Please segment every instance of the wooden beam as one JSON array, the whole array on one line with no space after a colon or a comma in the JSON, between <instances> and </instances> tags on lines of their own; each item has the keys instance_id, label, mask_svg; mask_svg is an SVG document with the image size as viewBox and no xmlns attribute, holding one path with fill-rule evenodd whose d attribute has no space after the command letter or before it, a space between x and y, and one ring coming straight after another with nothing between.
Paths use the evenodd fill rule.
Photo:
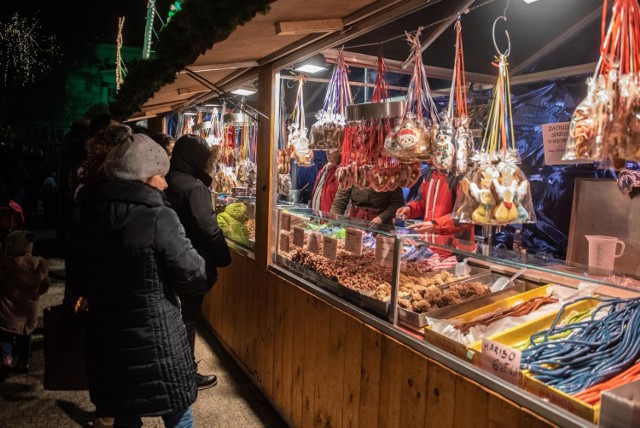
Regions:
<instances>
[{"instance_id":1,"label":"wooden beam","mask_svg":"<svg viewBox=\"0 0 640 428\"><path fill-rule=\"evenodd\" d=\"M514 76L518 75L530 67L549 54L556 51L558 48L574 37L580 32L602 16L602 5L590 13L568 29L548 43L524 61L511 70L511 75Z\"/></svg>"},{"instance_id":2,"label":"wooden beam","mask_svg":"<svg viewBox=\"0 0 640 428\"><path fill-rule=\"evenodd\" d=\"M423 52L434 42L439 38L441 34L455 22L458 16L462 15L476 0L466 0L458 9L458 13L452 16L444 21L439 25L436 28L421 44L421 52ZM413 55L409 55L409 56L402 64L402 68L405 69L411 64L413 63Z\"/></svg>"},{"instance_id":3,"label":"wooden beam","mask_svg":"<svg viewBox=\"0 0 640 428\"><path fill-rule=\"evenodd\" d=\"M273 212L275 186L272 185L275 174L275 165L277 165L274 146L278 145L274 141L275 133L273 124L278 122L276 105L279 101L276 97L277 90L275 72L270 64L259 68L258 84L260 88L258 94L257 109L263 112L271 119L259 118L258 125L256 162L257 172L256 207L256 235L255 244L256 261L259 271L266 272L267 268L270 263L271 235Z\"/></svg>"},{"instance_id":4,"label":"wooden beam","mask_svg":"<svg viewBox=\"0 0 640 428\"><path fill-rule=\"evenodd\" d=\"M275 27L276 35L279 36L284 36L305 34L320 33L339 31L344 28L344 20L340 18L338 19L328 19L299 21L285 21L276 23Z\"/></svg>"},{"instance_id":5,"label":"wooden beam","mask_svg":"<svg viewBox=\"0 0 640 428\"><path fill-rule=\"evenodd\" d=\"M377 57L373 56L346 51L343 54L345 61L348 65L365 68L373 69L377 69ZM453 79L453 69L425 65L426 72L428 77L449 80ZM493 84L498 80L496 76L479 73L465 72L467 81L472 82ZM403 74L411 74L412 70L403 69L401 61L385 59L386 68L388 72ZM335 49L328 49L322 52L326 62L332 64L336 64L337 56L339 51Z\"/></svg>"},{"instance_id":6,"label":"wooden beam","mask_svg":"<svg viewBox=\"0 0 640 428\"><path fill-rule=\"evenodd\" d=\"M376 85L373 83L365 83L361 82L349 81L349 86L364 87L370 87L375 88ZM331 79L323 78L305 77L305 82L329 83ZM399 86L391 85L386 86L389 90L408 91L408 87ZM296 80L297 76L281 75L281 79L286 80Z\"/></svg>"},{"instance_id":7,"label":"wooden beam","mask_svg":"<svg viewBox=\"0 0 640 428\"><path fill-rule=\"evenodd\" d=\"M356 23L351 24L351 17L344 18L345 25L346 29L342 32L332 34L301 49L293 45L286 48L281 52L277 52L264 59L259 61L262 65L267 61L272 61L274 57L280 58L274 62L274 68L279 69L287 67L297 62L303 61L327 48L342 44L382 26L429 6L438 3L443 0L410 0L403 2L388 2L394 5L387 7L378 6L378 2L373 3L371 7L377 6L377 10L371 10L366 18ZM359 16L361 12L356 12Z\"/></svg>"},{"instance_id":8,"label":"wooden beam","mask_svg":"<svg viewBox=\"0 0 640 428\"><path fill-rule=\"evenodd\" d=\"M177 91L178 95L183 95L194 94L204 92L207 90L202 85L198 85L198 86L187 87L183 88L178 88Z\"/></svg>"},{"instance_id":9,"label":"wooden beam","mask_svg":"<svg viewBox=\"0 0 640 428\"><path fill-rule=\"evenodd\" d=\"M562 78L580 76L593 74L596 68L597 62L586 64L561 68L545 71L521 75L510 79L510 83L512 86L516 85L525 84L558 79Z\"/></svg>"},{"instance_id":10,"label":"wooden beam","mask_svg":"<svg viewBox=\"0 0 640 428\"><path fill-rule=\"evenodd\" d=\"M189 66L189 69L197 73L207 72L212 71L233 69L244 68L256 67L259 65L257 61L245 61L243 62L222 63L214 64L207 64L195 65ZM178 73L181 74L185 74L187 71L183 70Z\"/></svg>"}]
</instances>

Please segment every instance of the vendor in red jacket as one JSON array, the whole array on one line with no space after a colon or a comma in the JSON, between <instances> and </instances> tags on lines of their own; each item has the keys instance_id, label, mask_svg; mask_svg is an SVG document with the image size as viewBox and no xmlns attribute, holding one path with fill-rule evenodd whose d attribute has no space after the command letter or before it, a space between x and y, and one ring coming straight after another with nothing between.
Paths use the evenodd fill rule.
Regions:
<instances>
[{"instance_id":1,"label":"vendor in red jacket","mask_svg":"<svg viewBox=\"0 0 640 428\"><path fill-rule=\"evenodd\" d=\"M458 238L469 239L472 226L467 224L460 224L450 217L456 200L456 196L459 186L460 177L453 174L446 174L430 167L425 174L418 198L396 211L396 217L415 218L424 217L424 222L416 224L410 227L421 233L431 233L439 235L449 235L456 234Z\"/></svg>"},{"instance_id":2,"label":"vendor in red jacket","mask_svg":"<svg viewBox=\"0 0 640 428\"><path fill-rule=\"evenodd\" d=\"M315 210L325 212L330 211L338 189L338 181L336 175L337 167L340 161L340 152L336 150L327 152L327 163L322 167L317 176L313 189L310 201L310 207Z\"/></svg>"}]
</instances>

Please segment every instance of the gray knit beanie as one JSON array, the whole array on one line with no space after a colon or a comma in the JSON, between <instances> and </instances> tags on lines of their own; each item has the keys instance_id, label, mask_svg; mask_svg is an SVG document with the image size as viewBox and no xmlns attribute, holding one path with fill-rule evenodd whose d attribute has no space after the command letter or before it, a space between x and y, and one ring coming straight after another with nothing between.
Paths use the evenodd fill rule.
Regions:
<instances>
[{"instance_id":1,"label":"gray knit beanie","mask_svg":"<svg viewBox=\"0 0 640 428\"><path fill-rule=\"evenodd\" d=\"M113 148L107 157L104 164L105 172L109 178L132 181L143 181L155 175L166 175L169 170L170 165L168 157L165 150L153 140L144 134L133 134L123 143Z\"/></svg>"}]
</instances>

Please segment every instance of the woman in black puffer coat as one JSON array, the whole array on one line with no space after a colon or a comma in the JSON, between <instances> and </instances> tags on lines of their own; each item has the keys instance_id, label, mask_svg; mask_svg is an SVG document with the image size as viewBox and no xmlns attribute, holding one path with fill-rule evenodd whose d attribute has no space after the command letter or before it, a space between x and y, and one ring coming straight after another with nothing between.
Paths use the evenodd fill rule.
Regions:
<instances>
[{"instance_id":1,"label":"woman in black puffer coat","mask_svg":"<svg viewBox=\"0 0 640 428\"><path fill-rule=\"evenodd\" d=\"M104 163L109 180L88 185L78 194L70 231L71 262L67 267L74 295L87 296L89 303L87 337L87 361L90 395L98 413L115 417L115 426L140 426L140 416L162 415L166 426L192 426L191 407L197 393L191 354L176 295L186 298L203 293L207 288L204 262L186 237L177 215L169 206L162 191L166 186L164 176L170 167L166 152L150 138L136 133L127 141L112 150Z\"/></svg>"},{"instance_id":2,"label":"woman in black puffer coat","mask_svg":"<svg viewBox=\"0 0 640 428\"><path fill-rule=\"evenodd\" d=\"M204 258L206 264L207 282L210 290L217 279L217 267L224 267L231 263L230 253L225 239L218 225L209 189L212 179L205 170L210 153L208 143L198 136L189 134L181 137L175 144L172 155L170 172L167 176L168 187L165 191L167 198L183 224L187 235L200 255ZM182 299L182 314L186 327L191 351L194 352L196 325L201 316L202 305L206 292L189 299ZM216 375L203 375L197 372L197 366L194 361L197 383L200 390L217 385Z\"/></svg>"}]
</instances>

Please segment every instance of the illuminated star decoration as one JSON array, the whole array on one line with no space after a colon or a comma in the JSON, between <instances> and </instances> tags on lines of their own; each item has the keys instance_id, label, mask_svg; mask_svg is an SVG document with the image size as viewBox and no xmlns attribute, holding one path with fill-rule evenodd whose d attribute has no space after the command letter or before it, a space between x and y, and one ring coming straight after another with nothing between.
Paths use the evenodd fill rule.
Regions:
<instances>
[{"instance_id":1,"label":"illuminated star decoration","mask_svg":"<svg viewBox=\"0 0 640 428\"><path fill-rule=\"evenodd\" d=\"M2 72L4 87L15 84L22 86L34 83L37 79L49 71L53 63L58 61L60 54L58 45L54 36L46 36L41 34L37 18L29 19L21 18L16 12L8 22L0 22L0 74Z\"/></svg>"}]
</instances>

